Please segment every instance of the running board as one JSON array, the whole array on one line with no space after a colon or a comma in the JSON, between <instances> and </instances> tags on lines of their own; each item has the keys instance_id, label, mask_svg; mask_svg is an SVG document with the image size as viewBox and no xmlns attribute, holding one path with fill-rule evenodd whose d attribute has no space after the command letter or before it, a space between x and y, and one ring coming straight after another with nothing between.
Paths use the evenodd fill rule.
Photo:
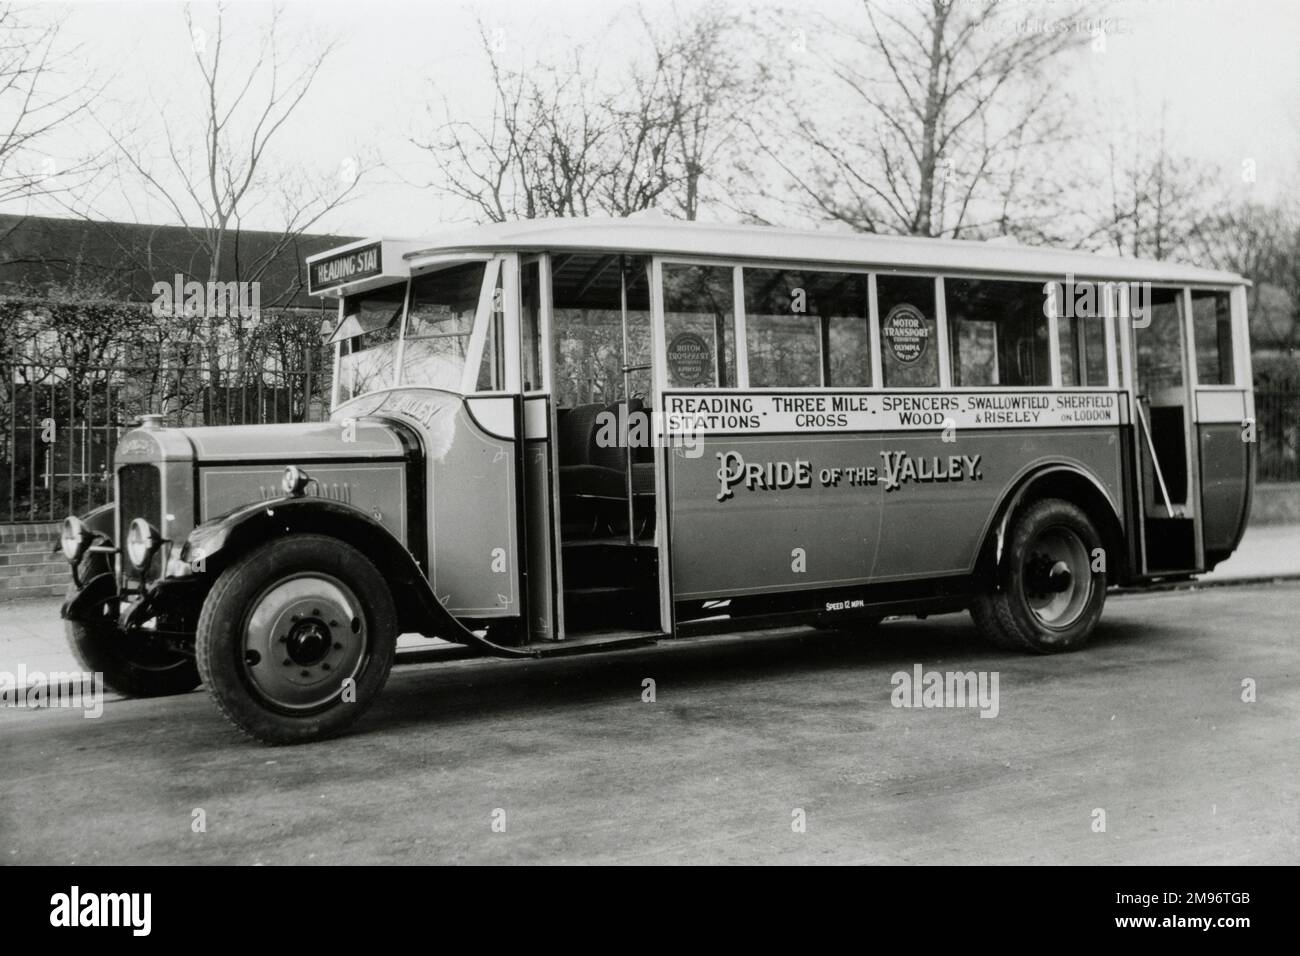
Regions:
<instances>
[{"instance_id":1,"label":"running board","mask_svg":"<svg viewBox=\"0 0 1300 956\"><path fill-rule=\"evenodd\" d=\"M561 641L541 641L515 647L503 647L492 644L480 638L466 643L442 643L421 647L399 648L395 655L394 666L421 663L436 663L483 657L539 658L648 646L670 636L656 631L616 631L612 630L583 634Z\"/></svg>"},{"instance_id":2,"label":"running board","mask_svg":"<svg viewBox=\"0 0 1300 956\"><path fill-rule=\"evenodd\" d=\"M630 630L626 631L606 630L577 635L562 641L540 641L520 646L506 647L496 645L479 638L463 643L442 643L423 647L401 648L396 652L394 666L419 663L447 662L471 658L492 657L527 658L533 659L646 646L657 643L670 635L658 631Z\"/></svg>"},{"instance_id":3,"label":"running board","mask_svg":"<svg viewBox=\"0 0 1300 956\"><path fill-rule=\"evenodd\" d=\"M656 631L600 631L571 637L561 641L544 641L531 644L526 647L540 657L548 657L596 651L646 646L667 638L668 634Z\"/></svg>"}]
</instances>

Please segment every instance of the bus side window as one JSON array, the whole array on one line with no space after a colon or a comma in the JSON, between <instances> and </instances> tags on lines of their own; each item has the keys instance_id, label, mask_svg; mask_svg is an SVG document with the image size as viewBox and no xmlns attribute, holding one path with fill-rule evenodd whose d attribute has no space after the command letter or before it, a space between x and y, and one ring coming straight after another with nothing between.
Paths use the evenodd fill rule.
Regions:
<instances>
[{"instance_id":1,"label":"bus side window","mask_svg":"<svg viewBox=\"0 0 1300 956\"><path fill-rule=\"evenodd\" d=\"M939 383L939 361L934 277L880 274L877 278L877 304L879 319L883 386L903 388L937 387Z\"/></svg>"},{"instance_id":2,"label":"bus side window","mask_svg":"<svg viewBox=\"0 0 1300 956\"><path fill-rule=\"evenodd\" d=\"M669 387L735 387L736 383L734 278L732 267L664 263L662 271L667 351L666 360Z\"/></svg>"},{"instance_id":3,"label":"bus side window","mask_svg":"<svg viewBox=\"0 0 1300 956\"><path fill-rule=\"evenodd\" d=\"M555 255L552 260L553 336L553 392L558 406L569 407L592 403L608 404L619 397L622 385L622 341L621 290L617 256L583 253Z\"/></svg>"},{"instance_id":4,"label":"bus side window","mask_svg":"<svg viewBox=\"0 0 1300 956\"><path fill-rule=\"evenodd\" d=\"M1099 310L1097 316L1062 316L1058 318L1058 339L1061 374L1062 386L1105 386L1107 382L1107 369L1105 349L1105 322Z\"/></svg>"},{"instance_id":5,"label":"bus side window","mask_svg":"<svg viewBox=\"0 0 1300 956\"><path fill-rule=\"evenodd\" d=\"M1233 353L1230 302L1230 295L1227 291L1192 290L1192 312L1196 354L1198 385L1234 385L1234 357Z\"/></svg>"},{"instance_id":6,"label":"bus side window","mask_svg":"<svg viewBox=\"0 0 1300 956\"><path fill-rule=\"evenodd\" d=\"M750 386L759 387L868 387L871 383L868 323L867 275L815 271L743 269L746 343Z\"/></svg>"},{"instance_id":7,"label":"bus side window","mask_svg":"<svg viewBox=\"0 0 1300 956\"><path fill-rule=\"evenodd\" d=\"M1041 283L1017 281L954 279L945 279L946 306L952 353L953 385L958 386L1020 387L1051 385L1049 329ZM975 335L968 327L979 329L992 328L992 334ZM1097 320L1098 329L1105 331L1101 320ZM1104 338L1097 347L1104 350Z\"/></svg>"},{"instance_id":8,"label":"bus side window","mask_svg":"<svg viewBox=\"0 0 1300 956\"><path fill-rule=\"evenodd\" d=\"M579 253L554 255L552 259L552 283L553 393L560 408L593 403L605 404L631 397L650 398L653 384L649 370L652 342L647 269L644 258L615 254ZM624 375L626 344L626 364L634 368Z\"/></svg>"}]
</instances>

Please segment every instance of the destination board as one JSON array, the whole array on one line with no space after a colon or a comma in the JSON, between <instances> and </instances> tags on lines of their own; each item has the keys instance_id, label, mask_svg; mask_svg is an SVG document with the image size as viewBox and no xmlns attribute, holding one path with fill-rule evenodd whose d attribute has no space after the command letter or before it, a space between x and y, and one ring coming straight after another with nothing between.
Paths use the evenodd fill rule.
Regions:
<instances>
[{"instance_id":1,"label":"destination board","mask_svg":"<svg viewBox=\"0 0 1300 956\"><path fill-rule=\"evenodd\" d=\"M967 392L859 393L837 392L745 392L713 390L665 393L665 434L676 435L933 430L948 428L986 428L1086 426L1111 426L1123 423L1119 392L1090 390L1037 392L993 391Z\"/></svg>"}]
</instances>

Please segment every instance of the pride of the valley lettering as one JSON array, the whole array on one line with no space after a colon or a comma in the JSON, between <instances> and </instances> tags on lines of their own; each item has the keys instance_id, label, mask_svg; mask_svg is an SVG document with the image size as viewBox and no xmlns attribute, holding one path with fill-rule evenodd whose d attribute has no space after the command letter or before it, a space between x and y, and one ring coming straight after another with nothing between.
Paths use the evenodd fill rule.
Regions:
<instances>
[{"instance_id":1,"label":"pride of the valley lettering","mask_svg":"<svg viewBox=\"0 0 1300 956\"><path fill-rule=\"evenodd\" d=\"M983 477L980 469L981 455L913 456L904 451L881 451L881 466L871 465L815 468L809 460L748 462L739 451L716 452L719 465L716 475L719 485L717 501L725 501L733 497L737 486L749 491L809 488L815 483L825 487L859 487L880 485L887 492L896 490L906 483L978 481Z\"/></svg>"}]
</instances>

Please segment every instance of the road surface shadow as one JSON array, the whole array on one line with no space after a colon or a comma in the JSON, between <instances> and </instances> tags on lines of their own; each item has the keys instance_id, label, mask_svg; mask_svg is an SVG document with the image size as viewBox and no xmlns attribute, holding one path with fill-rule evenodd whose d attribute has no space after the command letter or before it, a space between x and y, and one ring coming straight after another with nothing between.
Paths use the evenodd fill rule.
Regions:
<instances>
[{"instance_id":1,"label":"road surface shadow","mask_svg":"<svg viewBox=\"0 0 1300 956\"><path fill-rule=\"evenodd\" d=\"M667 641L649 647L541 660L513 661L483 658L396 668L374 709L353 733L365 734L404 724L542 713L559 707L620 699L640 690L643 679L653 677L658 687L729 686L785 676L803 678L855 670L909 670L916 664L948 670L1014 670L1026 680L1059 678L1077 667L1077 656L1112 652L1140 643L1149 644L1180 636L1178 627L1102 620L1088 648L1073 654L1040 656L1005 652L981 641L967 613L888 622L871 631L820 631L806 628Z\"/></svg>"}]
</instances>

